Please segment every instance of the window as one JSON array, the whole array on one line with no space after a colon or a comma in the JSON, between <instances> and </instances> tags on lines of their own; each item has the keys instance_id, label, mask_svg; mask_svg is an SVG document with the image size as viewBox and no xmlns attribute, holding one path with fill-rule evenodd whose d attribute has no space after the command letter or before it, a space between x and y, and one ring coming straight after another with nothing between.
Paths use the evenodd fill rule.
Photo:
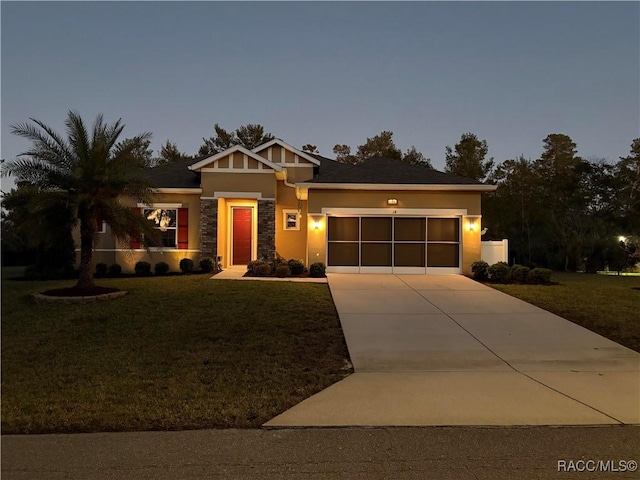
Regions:
<instances>
[{"instance_id":1,"label":"window","mask_svg":"<svg viewBox=\"0 0 640 480\"><path fill-rule=\"evenodd\" d=\"M143 213L144 217L154 222L157 229L159 229L161 233L161 246L169 248L177 248L177 209L149 208L144 208Z\"/></svg>"},{"instance_id":2,"label":"window","mask_svg":"<svg viewBox=\"0 0 640 480\"><path fill-rule=\"evenodd\" d=\"M98 234L102 234L106 233L106 221L102 220L98 220L97 225L97 232Z\"/></svg>"},{"instance_id":3,"label":"window","mask_svg":"<svg viewBox=\"0 0 640 480\"><path fill-rule=\"evenodd\" d=\"M297 210L283 210L283 219L284 223L283 228L285 230L300 230L300 222L299 224L300 215Z\"/></svg>"}]
</instances>

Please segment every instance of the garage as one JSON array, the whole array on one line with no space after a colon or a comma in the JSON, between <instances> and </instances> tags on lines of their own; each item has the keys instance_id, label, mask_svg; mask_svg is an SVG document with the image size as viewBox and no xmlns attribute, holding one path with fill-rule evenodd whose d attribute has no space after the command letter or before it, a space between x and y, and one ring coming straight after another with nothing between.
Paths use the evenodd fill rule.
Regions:
<instances>
[{"instance_id":1,"label":"garage","mask_svg":"<svg viewBox=\"0 0 640 480\"><path fill-rule=\"evenodd\" d=\"M337 216L327 216L327 263L328 271L338 273L395 273L399 274L460 273L461 257L461 217L432 217L404 215L384 216L367 215Z\"/></svg>"}]
</instances>

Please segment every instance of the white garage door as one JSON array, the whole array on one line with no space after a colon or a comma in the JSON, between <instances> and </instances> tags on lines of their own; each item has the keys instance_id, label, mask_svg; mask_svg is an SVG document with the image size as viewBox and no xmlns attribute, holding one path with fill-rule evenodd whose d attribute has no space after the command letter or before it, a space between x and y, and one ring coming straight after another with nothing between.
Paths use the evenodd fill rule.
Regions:
<instances>
[{"instance_id":1,"label":"white garage door","mask_svg":"<svg viewBox=\"0 0 640 480\"><path fill-rule=\"evenodd\" d=\"M360 273L460 273L460 217L374 216L328 216L327 221L327 266L329 272Z\"/></svg>"}]
</instances>

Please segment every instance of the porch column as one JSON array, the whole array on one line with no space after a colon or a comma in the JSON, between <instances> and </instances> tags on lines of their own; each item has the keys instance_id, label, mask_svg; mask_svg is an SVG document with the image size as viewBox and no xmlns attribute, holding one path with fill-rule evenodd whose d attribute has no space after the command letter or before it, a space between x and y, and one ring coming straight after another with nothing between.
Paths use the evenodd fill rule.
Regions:
<instances>
[{"instance_id":1,"label":"porch column","mask_svg":"<svg viewBox=\"0 0 640 480\"><path fill-rule=\"evenodd\" d=\"M212 257L215 261L218 254L217 247L218 199L200 199L200 240L201 258Z\"/></svg>"},{"instance_id":2,"label":"porch column","mask_svg":"<svg viewBox=\"0 0 640 480\"><path fill-rule=\"evenodd\" d=\"M275 258L275 200L263 200L261 199L257 201L258 205L258 215L257 250L258 258L264 258L271 260Z\"/></svg>"}]
</instances>

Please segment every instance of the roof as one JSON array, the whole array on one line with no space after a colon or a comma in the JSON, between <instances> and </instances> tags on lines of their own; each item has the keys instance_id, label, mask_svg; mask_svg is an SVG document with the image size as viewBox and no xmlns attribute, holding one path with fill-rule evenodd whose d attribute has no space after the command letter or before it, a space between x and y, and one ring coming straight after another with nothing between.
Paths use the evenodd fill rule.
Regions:
<instances>
[{"instance_id":1,"label":"roof","mask_svg":"<svg viewBox=\"0 0 640 480\"><path fill-rule=\"evenodd\" d=\"M158 188L200 188L200 178L199 174L188 169L189 165L194 164L195 159L189 159L171 162L149 169L146 177L151 186Z\"/></svg>"},{"instance_id":2,"label":"roof","mask_svg":"<svg viewBox=\"0 0 640 480\"><path fill-rule=\"evenodd\" d=\"M347 165L326 159L321 163L319 175L305 182L307 184L370 184L439 185L484 185L474 180L422 166L409 164L399 160L381 157L376 157L356 165ZM333 166L330 162L337 164Z\"/></svg>"}]
</instances>

